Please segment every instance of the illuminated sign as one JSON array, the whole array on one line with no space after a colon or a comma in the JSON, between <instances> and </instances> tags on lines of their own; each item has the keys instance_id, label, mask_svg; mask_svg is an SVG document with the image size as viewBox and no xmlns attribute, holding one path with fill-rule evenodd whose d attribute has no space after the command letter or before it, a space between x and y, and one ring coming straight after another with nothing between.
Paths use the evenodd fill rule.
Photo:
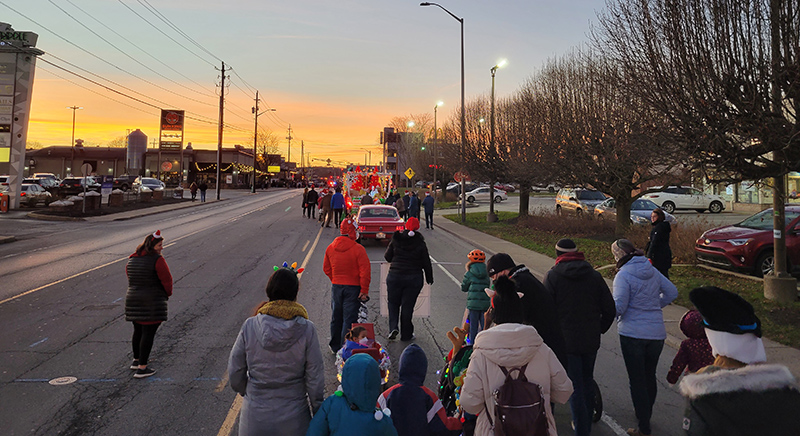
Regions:
<instances>
[{"instance_id":1,"label":"illuminated sign","mask_svg":"<svg viewBox=\"0 0 800 436\"><path fill-rule=\"evenodd\" d=\"M267 169L267 172L272 173L277 173L281 171L280 166L278 165L269 165Z\"/></svg>"},{"instance_id":2,"label":"illuminated sign","mask_svg":"<svg viewBox=\"0 0 800 436\"><path fill-rule=\"evenodd\" d=\"M184 110L161 110L160 135L160 141L159 146L160 150L174 151L182 150L184 125Z\"/></svg>"}]
</instances>

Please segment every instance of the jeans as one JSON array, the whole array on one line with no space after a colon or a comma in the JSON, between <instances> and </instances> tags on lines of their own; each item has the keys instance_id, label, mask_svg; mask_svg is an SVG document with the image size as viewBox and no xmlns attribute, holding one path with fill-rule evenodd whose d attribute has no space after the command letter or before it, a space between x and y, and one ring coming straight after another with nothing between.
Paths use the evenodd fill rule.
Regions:
<instances>
[{"instance_id":1,"label":"jeans","mask_svg":"<svg viewBox=\"0 0 800 436\"><path fill-rule=\"evenodd\" d=\"M200 192L201 202L205 202L206 200L206 191L202 190Z\"/></svg>"},{"instance_id":2,"label":"jeans","mask_svg":"<svg viewBox=\"0 0 800 436\"><path fill-rule=\"evenodd\" d=\"M308 213L308 217L311 218L316 218L316 206L313 204L309 204L307 205Z\"/></svg>"},{"instance_id":3,"label":"jeans","mask_svg":"<svg viewBox=\"0 0 800 436\"><path fill-rule=\"evenodd\" d=\"M567 354L567 374L572 382L574 391L569 400L576 436L588 436L591 430L592 418L594 411L594 402L593 371L595 364L597 352L592 353L578 354Z\"/></svg>"},{"instance_id":4,"label":"jeans","mask_svg":"<svg viewBox=\"0 0 800 436\"><path fill-rule=\"evenodd\" d=\"M422 271L410 272L399 272L390 270L386 279L388 296L389 328L390 331L398 329L398 320L400 325L400 337L402 341L410 341L414 333L414 327L412 321L414 307L423 285L423 275Z\"/></svg>"},{"instance_id":5,"label":"jeans","mask_svg":"<svg viewBox=\"0 0 800 436\"><path fill-rule=\"evenodd\" d=\"M657 392L656 368L664 345L664 340L652 340L632 338L620 335L620 347L629 377L630 391L640 432L651 435L650 419Z\"/></svg>"},{"instance_id":6,"label":"jeans","mask_svg":"<svg viewBox=\"0 0 800 436\"><path fill-rule=\"evenodd\" d=\"M468 310L469 332L469 343L474 345L475 339L478 333L483 330L484 324L484 315L485 311L475 310Z\"/></svg>"},{"instance_id":7,"label":"jeans","mask_svg":"<svg viewBox=\"0 0 800 436\"><path fill-rule=\"evenodd\" d=\"M333 284L331 305L332 315L330 326L331 339L329 343L332 350L338 351L344 342L344 338L347 332L351 329L351 325L357 322L360 303L358 298L361 288L359 285L341 285Z\"/></svg>"},{"instance_id":8,"label":"jeans","mask_svg":"<svg viewBox=\"0 0 800 436\"><path fill-rule=\"evenodd\" d=\"M135 360L138 360L140 365L147 365L149 357L153 345L155 333L161 324L141 324L133 322L134 331L132 339L132 344L133 356Z\"/></svg>"},{"instance_id":9,"label":"jeans","mask_svg":"<svg viewBox=\"0 0 800 436\"><path fill-rule=\"evenodd\" d=\"M433 227L433 213L428 214L430 213L425 212L425 218L426 228L430 228L431 230Z\"/></svg>"},{"instance_id":10,"label":"jeans","mask_svg":"<svg viewBox=\"0 0 800 436\"><path fill-rule=\"evenodd\" d=\"M341 208L337 208L333 210L335 226L338 228L340 225L342 218L343 209Z\"/></svg>"}]
</instances>

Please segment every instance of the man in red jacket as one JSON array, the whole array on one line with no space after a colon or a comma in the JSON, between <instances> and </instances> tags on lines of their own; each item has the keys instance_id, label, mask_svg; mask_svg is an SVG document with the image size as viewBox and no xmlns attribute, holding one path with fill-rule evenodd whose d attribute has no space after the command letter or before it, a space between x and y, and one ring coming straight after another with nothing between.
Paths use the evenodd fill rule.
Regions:
<instances>
[{"instance_id":1,"label":"man in red jacket","mask_svg":"<svg viewBox=\"0 0 800 436\"><path fill-rule=\"evenodd\" d=\"M331 350L334 354L341 348L346 334L353 323L357 322L360 302L369 300L368 296L371 274L370 262L365 248L356 242L356 230L352 220L348 217L341 222L340 228L341 236L337 237L325 250L323 271L330 279L332 283L332 314L330 327L331 337L329 344Z\"/></svg>"}]
</instances>

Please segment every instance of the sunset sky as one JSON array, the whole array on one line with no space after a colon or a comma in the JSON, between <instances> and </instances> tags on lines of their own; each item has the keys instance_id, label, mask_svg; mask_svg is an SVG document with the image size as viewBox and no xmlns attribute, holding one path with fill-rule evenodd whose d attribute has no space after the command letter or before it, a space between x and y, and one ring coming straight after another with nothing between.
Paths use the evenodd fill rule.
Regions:
<instances>
[{"instance_id":1,"label":"sunset sky","mask_svg":"<svg viewBox=\"0 0 800 436\"><path fill-rule=\"evenodd\" d=\"M151 141L158 136L159 108L186 110L185 140L197 148L216 148L221 61L233 69L226 92L224 146L252 143L254 91L259 90L262 108L276 108L259 117L259 128L271 131L280 139L280 152L286 155L288 124L293 128L292 161L299 160L301 140L312 158L361 163L370 149L374 165L380 160L379 133L395 117L432 112L437 100L446 103L439 111L439 123L455 116L460 100L460 24L438 7L419 7L419 1L403 0L230 0L226 2L201 0L0 0L0 21L11 23L15 30L39 33L37 47L47 53L37 62L28 139L46 146L70 144L73 105L84 107L76 112L76 136L90 145L104 145L134 129L141 129ZM583 0L443 0L438 3L465 20L466 98L489 94L491 85L490 69L502 58L509 64L496 73L496 96L513 94L548 58L562 55L590 40L588 36L602 2ZM111 88L115 93L74 75L70 71ZM148 103L133 101L122 93Z\"/></svg>"}]
</instances>

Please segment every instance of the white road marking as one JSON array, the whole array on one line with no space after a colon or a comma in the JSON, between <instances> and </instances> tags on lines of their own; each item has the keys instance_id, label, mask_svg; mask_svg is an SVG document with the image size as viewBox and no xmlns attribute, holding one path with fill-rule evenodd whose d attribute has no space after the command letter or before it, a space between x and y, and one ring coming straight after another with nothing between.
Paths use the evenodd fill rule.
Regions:
<instances>
[{"instance_id":1,"label":"white road marking","mask_svg":"<svg viewBox=\"0 0 800 436\"><path fill-rule=\"evenodd\" d=\"M303 247L301 251L305 252L306 249L310 243L310 240L307 240Z\"/></svg>"},{"instance_id":2,"label":"white road marking","mask_svg":"<svg viewBox=\"0 0 800 436\"><path fill-rule=\"evenodd\" d=\"M461 284L461 280L459 280L448 271L441 265L446 264L456 264L454 263L440 263L434 259L435 258L428 256L430 257L432 262L436 263L439 268L455 283L460 286Z\"/></svg>"},{"instance_id":3,"label":"white road marking","mask_svg":"<svg viewBox=\"0 0 800 436\"><path fill-rule=\"evenodd\" d=\"M604 412L602 414L601 421L610 427L615 434L619 436L626 436L627 434L626 430L619 425L614 419Z\"/></svg>"}]
</instances>

